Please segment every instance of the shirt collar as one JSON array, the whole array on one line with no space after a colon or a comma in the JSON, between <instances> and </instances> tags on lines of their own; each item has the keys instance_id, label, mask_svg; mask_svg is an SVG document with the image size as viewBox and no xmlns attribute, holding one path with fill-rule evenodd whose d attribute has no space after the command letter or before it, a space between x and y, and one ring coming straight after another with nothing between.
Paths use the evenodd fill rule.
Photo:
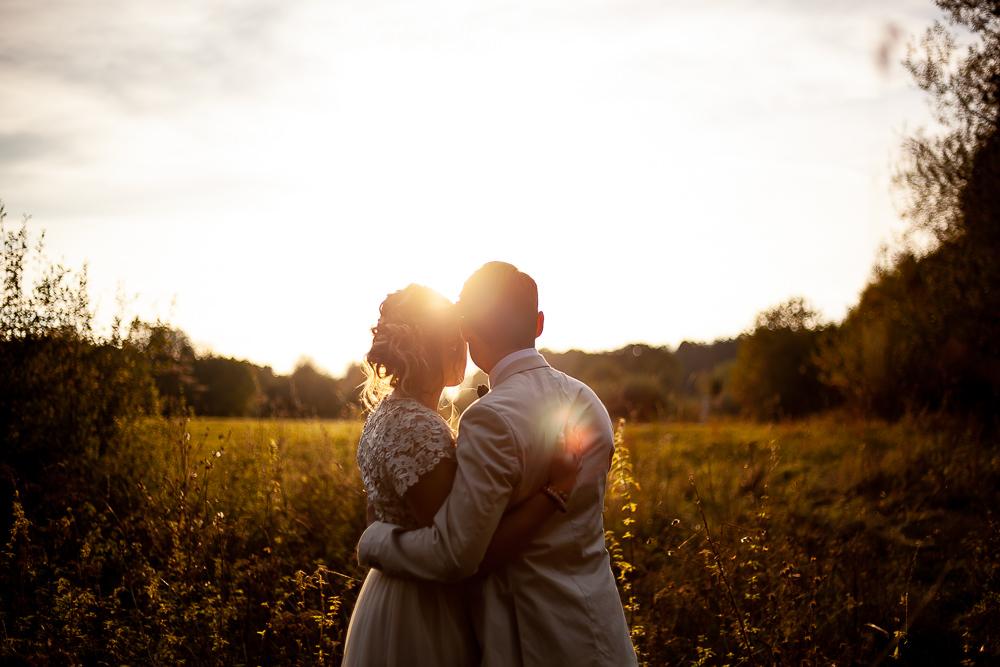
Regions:
<instances>
[{"instance_id":1,"label":"shirt collar","mask_svg":"<svg viewBox=\"0 0 1000 667\"><path fill-rule=\"evenodd\" d=\"M491 389L494 385L496 380L500 377L502 372L508 367L515 362L533 356L541 356L535 347L519 350L508 355L501 359L493 368L489 374L489 381Z\"/></svg>"}]
</instances>

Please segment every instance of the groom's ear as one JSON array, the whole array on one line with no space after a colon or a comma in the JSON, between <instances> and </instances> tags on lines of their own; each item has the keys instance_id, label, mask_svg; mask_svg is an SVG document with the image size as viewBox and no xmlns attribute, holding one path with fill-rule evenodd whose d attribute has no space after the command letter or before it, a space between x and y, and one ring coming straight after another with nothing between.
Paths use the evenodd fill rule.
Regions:
<instances>
[{"instance_id":1,"label":"groom's ear","mask_svg":"<svg viewBox=\"0 0 1000 667\"><path fill-rule=\"evenodd\" d=\"M542 333L544 326L544 312L539 311L537 315L537 322L536 329L535 338L538 338Z\"/></svg>"}]
</instances>

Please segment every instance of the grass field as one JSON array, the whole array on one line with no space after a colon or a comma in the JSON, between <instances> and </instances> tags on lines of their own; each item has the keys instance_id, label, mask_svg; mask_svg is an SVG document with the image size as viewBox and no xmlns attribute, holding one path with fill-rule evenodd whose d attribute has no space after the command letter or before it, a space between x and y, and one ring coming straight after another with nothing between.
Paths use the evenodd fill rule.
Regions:
<instances>
[{"instance_id":1,"label":"grass field","mask_svg":"<svg viewBox=\"0 0 1000 667\"><path fill-rule=\"evenodd\" d=\"M914 423L864 423L833 417L773 426L741 423L626 425L619 430L620 448L610 480L606 512L607 540L640 659L648 665L993 664L1000 656L1000 540L996 518L1000 472L999 452L976 439L927 430ZM363 573L353 560L356 542L364 528L364 493L353 455L361 423L313 421L198 420L144 422L127 431L127 446L101 464L100 482L81 503L67 503L59 520L34 521L16 501L13 526L3 554L3 662L13 664L87 664L336 665Z\"/></svg>"},{"instance_id":2,"label":"grass field","mask_svg":"<svg viewBox=\"0 0 1000 667\"><path fill-rule=\"evenodd\" d=\"M954 437L925 432L913 424L865 424L831 418L778 426L727 424L703 426L640 425L625 429L624 442L631 453L635 511L623 513L612 500L608 517L609 528L619 526L624 515L632 514L633 592L639 604L633 620L644 628L636 644L654 664L869 664L892 657L904 664L956 664L963 660L988 662L998 655L994 615L997 610L997 453Z\"/></svg>"}]
</instances>

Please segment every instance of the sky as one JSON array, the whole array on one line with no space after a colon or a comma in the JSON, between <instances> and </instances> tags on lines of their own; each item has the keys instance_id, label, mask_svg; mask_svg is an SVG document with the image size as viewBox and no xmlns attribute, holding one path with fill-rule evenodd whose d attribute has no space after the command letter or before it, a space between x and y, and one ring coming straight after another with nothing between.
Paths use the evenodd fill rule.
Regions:
<instances>
[{"instance_id":1,"label":"sky","mask_svg":"<svg viewBox=\"0 0 1000 667\"><path fill-rule=\"evenodd\" d=\"M336 376L367 351L381 300L410 283L425 284L456 300L465 278L488 260L509 261L536 278L547 323L539 347L603 351L638 342L659 346L732 337L748 329L757 313L797 295L807 298L829 322L841 320L866 284L881 247L903 230L889 182L903 136L928 123L927 103L900 64L906 47L940 16L931 0L476 0L100 0L0 0L0 190L10 230L28 213L31 233L45 232L46 255L72 268L87 267L90 295L103 327L120 311L184 330L201 353L244 358L286 374L304 357Z\"/></svg>"}]
</instances>

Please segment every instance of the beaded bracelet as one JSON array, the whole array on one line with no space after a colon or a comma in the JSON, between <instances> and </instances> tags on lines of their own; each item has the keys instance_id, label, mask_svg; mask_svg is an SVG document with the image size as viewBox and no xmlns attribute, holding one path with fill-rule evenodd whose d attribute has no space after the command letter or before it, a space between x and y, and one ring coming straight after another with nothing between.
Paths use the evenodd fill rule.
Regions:
<instances>
[{"instance_id":1,"label":"beaded bracelet","mask_svg":"<svg viewBox=\"0 0 1000 667\"><path fill-rule=\"evenodd\" d=\"M541 492L543 493L555 503L560 512L567 512L568 493L564 492L559 492L547 485L541 488Z\"/></svg>"}]
</instances>

